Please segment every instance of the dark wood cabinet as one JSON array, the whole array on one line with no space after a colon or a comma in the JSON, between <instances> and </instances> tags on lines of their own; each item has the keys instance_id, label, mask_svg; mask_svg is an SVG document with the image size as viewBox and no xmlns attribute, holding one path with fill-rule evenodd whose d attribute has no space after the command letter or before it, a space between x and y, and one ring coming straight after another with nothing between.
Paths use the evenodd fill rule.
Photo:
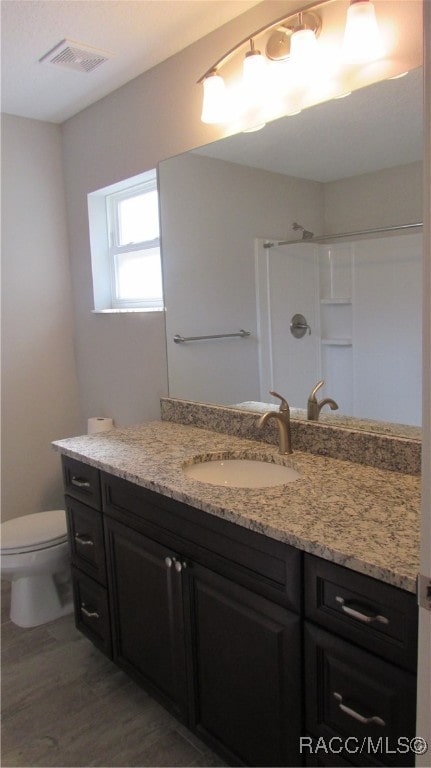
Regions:
<instances>
[{"instance_id":1,"label":"dark wood cabinet","mask_svg":"<svg viewBox=\"0 0 431 768\"><path fill-rule=\"evenodd\" d=\"M90 507L99 510L101 506L100 483L100 473L98 469L78 460L70 458L63 457L62 464L63 474L63 478L65 494L81 501Z\"/></svg>"},{"instance_id":2,"label":"dark wood cabinet","mask_svg":"<svg viewBox=\"0 0 431 768\"><path fill-rule=\"evenodd\" d=\"M105 521L109 588L113 626L113 660L144 685L183 721L234 764L257 765L298 765L299 757L298 747L301 722L300 635L300 616L191 560L187 560L179 553L106 516Z\"/></svg>"},{"instance_id":3,"label":"dark wood cabinet","mask_svg":"<svg viewBox=\"0 0 431 768\"><path fill-rule=\"evenodd\" d=\"M72 561L74 565L101 584L106 585L106 570L103 525L101 512L85 505L70 496L66 496L66 510L68 525L69 539Z\"/></svg>"},{"instance_id":4,"label":"dark wood cabinet","mask_svg":"<svg viewBox=\"0 0 431 768\"><path fill-rule=\"evenodd\" d=\"M231 764L255 766L348 765L414 765L414 758L397 740L414 736L416 677L417 611L414 595L299 550L69 458L62 457L73 576L76 626L93 642ZM365 744L361 751L346 748L349 738Z\"/></svg>"},{"instance_id":5,"label":"dark wood cabinet","mask_svg":"<svg viewBox=\"0 0 431 768\"><path fill-rule=\"evenodd\" d=\"M418 611L415 595L312 555L304 555L304 586L305 614L307 619L403 668L416 672Z\"/></svg>"},{"instance_id":6,"label":"dark wood cabinet","mask_svg":"<svg viewBox=\"0 0 431 768\"><path fill-rule=\"evenodd\" d=\"M76 627L84 634L102 651L111 658L112 653L111 638L111 628L107 589L72 565L72 577Z\"/></svg>"},{"instance_id":7,"label":"dark wood cabinet","mask_svg":"<svg viewBox=\"0 0 431 768\"><path fill-rule=\"evenodd\" d=\"M190 637L189 648L193 649L192 660L195 691L191 721L192 727L211 744L234 762L239 759L243 765L275 766L300 765L299 743L302 717L300 651L300 619L298 615L198 565L187 568Z\"/></svg>"},{"instance_id":8,"label":"dark wood cabinet","mask_svg":"<svg viewBox=\"0 0 431 768\"><path fill-rule=\"evenodd\" d=\"M304 601L305 605L304 644L306 728L315 738L321 737L326 744L333 743L340 749L338 757L356 765L413 766L415 760L407 745L415 734L416 704L417 607L414 595L311 555L304 557Z\"/></svg>"},{"instance_id":9,"label":"dark wood cabinet","mask_svg":"<svg viewBox=\"0 0 431 768\"><path fill-rule=\"evenodd\" d=\"M354 764L346 758L339 744L332 744L323 739L321 743L316 739L308 736L302 737L302 753L305 760L304 765L311 768L327 767L328 768L351 768Z\"/></svg>"},{"instance_id":10,"label":"dark wood cabinet","mask_svg":"<svg viewBox=\"0 0 431 768\"><path fill-rule=\"evenodd\" d=\"M344 754L349 750L349 759L355 764L398 765L414 765L414 755L406 750L407 743L415 736L415 711L416 683L415 676L346 641L307 622L304 630L305 650L304 656L307 694L306 701L306 728L316 736L324 736L326 743L345 744Z\"/></svg>"},{"instance_id":11,"label":"dark wood cabinet","mask_svg":"<svg viewBox=\"0 0 431 768\"><path fill-rule=\"evenodd\" d=\"M300 612L302 600L301 575L301 553L293 547L209 514L109 474L101 473L101 485L104 516L112 518L180 553L185 558L200 563L263 596L296 612Z\"/></svg>"},{"instance_id":12,"label":"dark wood cabinet","mask_svg":"<svg viewBox=\"0 0 431 768\"><path fill-rule=\"evenodd\" d=\"M142 683L183 721L187 721L187 695L183 622L181 599L181 582L173 565L175 554L165 546L107 517L105 523L108 566L108 573L113 632L113 657L115 662Z\"/></svg>"},{"instance_id":13,"label":"dark wood cabinet","mask_svg":"<svg viewBox=\"0 0 431 768\"><path fill-rule=\"evenodd\" d=\"M111 658L112 653L111 634L111 622L107 586L104 534L101 508L100 475L98 470L74 459L63 457L62 463L65 488L65 504L72 569L72 575L75 621L77 628L84 634L103 652Z\"/></svg>"}]
</instances>

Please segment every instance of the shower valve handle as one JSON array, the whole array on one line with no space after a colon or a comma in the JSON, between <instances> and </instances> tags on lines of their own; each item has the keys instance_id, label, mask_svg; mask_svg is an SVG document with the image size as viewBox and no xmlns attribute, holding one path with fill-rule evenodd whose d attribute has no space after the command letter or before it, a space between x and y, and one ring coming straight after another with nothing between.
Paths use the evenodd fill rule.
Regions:
<instances>
[{"instance_id":1,"label":"shower valve handle","mask_svg":"<svg viewBox=\"0 0 431 768\"><path fill-rule=\"evenodd\" d=\"M311 335L311 328L303 314L298 313L298 314L293 315L290 325L290 330L292 334L295 338L301 338L305 335L307 330L309 335Z\"/></svg>"}]
</instances>

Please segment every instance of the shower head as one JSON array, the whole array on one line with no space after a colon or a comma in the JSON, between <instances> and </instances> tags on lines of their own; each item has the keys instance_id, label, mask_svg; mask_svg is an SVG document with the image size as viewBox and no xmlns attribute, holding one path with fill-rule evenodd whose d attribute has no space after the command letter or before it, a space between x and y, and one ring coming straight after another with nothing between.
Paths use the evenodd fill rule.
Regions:
<instances>
[{"instance_id":1,"label":"shower head","mask_svg":"<svg viewBox=\"0 0 431 768\"><path fill-rule=\"evenodd\" d=\"M292 230L293 228L296 232L298 230L302 232L302 240L310 240L314 237L314 233L305 229L305 228L296 222L295 221L292 225Z\"/></svg>"}]
</instances>

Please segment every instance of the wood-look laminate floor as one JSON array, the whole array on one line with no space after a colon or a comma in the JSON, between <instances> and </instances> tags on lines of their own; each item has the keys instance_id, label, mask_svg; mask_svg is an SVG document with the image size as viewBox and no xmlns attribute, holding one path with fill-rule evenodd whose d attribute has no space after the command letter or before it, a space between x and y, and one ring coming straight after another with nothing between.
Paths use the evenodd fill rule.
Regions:
<instances>
[{"instance_id":1,"label":"wood-look laminate floor","mask_svg":"<svg viewBox=\"0 0 431 768\"><path fill-rule=\"evenodd\" d=\"M75 629L72 615L33 629L20 629L9 620L9 585L2 581L2 768L42 766L74 767L105 766L119 767L146 766L225 766L222 761L113 664Z\"/></svg>"}]
</instances>

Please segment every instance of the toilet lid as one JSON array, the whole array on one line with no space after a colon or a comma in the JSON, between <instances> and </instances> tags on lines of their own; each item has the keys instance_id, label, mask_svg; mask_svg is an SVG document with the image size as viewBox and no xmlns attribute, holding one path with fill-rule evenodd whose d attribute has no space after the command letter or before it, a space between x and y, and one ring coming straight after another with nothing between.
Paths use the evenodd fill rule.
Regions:
<instances>
[{"instance_id":1,"label":"toilet lid","mask_svg":"<svg viewBox=\"0 0 431 768\"><path fill-rule=\"evenodd\" d=\"M58 544L67 540L66 516L64 510L51 510L23 516L1 523L1 552L15 553L33 551Z\"/></svg>"}]
</instances>

